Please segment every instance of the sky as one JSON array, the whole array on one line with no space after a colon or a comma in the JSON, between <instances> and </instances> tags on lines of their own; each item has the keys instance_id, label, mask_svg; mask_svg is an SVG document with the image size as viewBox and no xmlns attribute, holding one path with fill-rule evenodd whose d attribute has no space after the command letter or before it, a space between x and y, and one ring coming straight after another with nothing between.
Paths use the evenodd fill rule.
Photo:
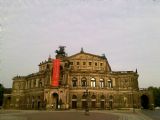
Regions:
<instances>
[{"instance_id":1,"label":"sky","mask_svg":"<svg viewBox=\"0 0 160 120\"><path fill-rule=\"evenodd\" d=\"M12 87L12 78L17 75L27 75L38 71L38 64L42 61L47 60L50 54L54 59L56 49L61 45L66 46L66 51L69 56L78 53L83 46L84 52L100 55L105 54L113 71L133 71L138 70L139 78L139 88L145 88L151 86L159 87L160 85L160 42L160 0L0 0L0 83L4 84L5 87Z\"/></svg>"}]
</instances>

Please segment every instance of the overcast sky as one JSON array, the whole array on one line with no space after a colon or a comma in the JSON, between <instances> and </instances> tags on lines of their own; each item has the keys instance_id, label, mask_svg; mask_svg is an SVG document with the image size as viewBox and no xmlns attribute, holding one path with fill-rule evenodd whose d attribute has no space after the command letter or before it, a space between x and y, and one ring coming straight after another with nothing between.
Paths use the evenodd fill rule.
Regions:
<instances>
[{"instance_id":1,"label":"overcast sky","mask_svg":"<svg viewBox=\"0 0 160 120\"><path fill-rule=\"evenodd\" d=\"M38 71L38 64L48 58L50 53L53 58L55 55L55 51L60 44L66 46L66 51L68 55L72 55L80 51L81 47L83 47L85 52L100 55L105 54L113 71L123 71L138 70L139 76L139 88L151 86L160 86L160 0L0 0L0 73L0 83L3 83L5 87L11 87L12 83L12 78L16 75L27 75Z\"/></svg>"}]
</instances>

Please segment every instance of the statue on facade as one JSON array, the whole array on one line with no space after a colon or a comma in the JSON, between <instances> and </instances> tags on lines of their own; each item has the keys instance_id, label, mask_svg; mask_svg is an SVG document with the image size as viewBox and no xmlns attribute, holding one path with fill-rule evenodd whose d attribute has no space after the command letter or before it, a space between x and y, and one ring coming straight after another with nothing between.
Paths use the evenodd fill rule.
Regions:
<instances>
[{"instance_id":1,"label":"statue on facade","mask_svg":"<svg viewBox=\"0 0 160 120\"><path fill-rule=\"evenodd\" d=\"M102 58L106 59L106 58L105 54L102 54Z\"/></svg>"},{"instance_id":2,"label":"statue on facade","mask_svg":"<svg viewBox=\"0 0 160 120\"><path fill-rule=\"evenodd\" d=\"M59 46L59 50L57 50L54 52L58 55L55 56L61 56L65 57L66 55L65 50L65 46Z\"/></svg>"}]
</instances>

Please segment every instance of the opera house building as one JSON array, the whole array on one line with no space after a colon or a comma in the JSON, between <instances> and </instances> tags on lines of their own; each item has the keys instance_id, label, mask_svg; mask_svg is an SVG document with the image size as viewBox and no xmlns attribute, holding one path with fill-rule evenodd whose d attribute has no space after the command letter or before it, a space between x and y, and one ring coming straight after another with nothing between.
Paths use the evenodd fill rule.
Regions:
<instances>
[{"instance_id":1,"label":"opera house building","mask_svg":"<svg viewBox=\"0 0 160 120\"><path fill-rule=\"evenodd\" d=\"M137 70L133 71L113 71L105 55L95 55L90 53L86 53L82 48L80 52L70 56L67 55L65 51L65 47L61 46L60 45L59 50L56 50L56 56L53 58L49 57L44 61L39 64L39 71L35 73L30 74L26 76L15 76L13 79L12 92L9 98L5 97L5 102L4 107L8 108L17 109L44 109L48 110L52 109L56 110L57 109L84 109L87 105L91 109L118 109L141 108L149 108L153 101L152 96L148 91L142 90L139 89L138 80L139 75Z\"/></svg>"}]
</instances>

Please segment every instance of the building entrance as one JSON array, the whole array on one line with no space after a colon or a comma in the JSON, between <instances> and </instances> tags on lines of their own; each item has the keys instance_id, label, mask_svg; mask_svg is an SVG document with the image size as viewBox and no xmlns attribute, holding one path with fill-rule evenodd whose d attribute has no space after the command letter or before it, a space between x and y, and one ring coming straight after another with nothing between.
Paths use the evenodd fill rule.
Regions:
<instances>
[{"instance_id":1,"label":"building entrance","mask_svg":"<svg viewBox=\"0 0 160 120\"><path fill-rule=\"evenodd\" d=\"M96 101L92 101L91 103L91 107L94 108L96 108Z\"/></svg>"},{"instance_id":2,"label":"building entrance","mask_svg":"<svg viewBox=\"0 0 160 120\"><path fill-rule=\"evenodd\" d=\"M76 109L77 107L77 101L72 101L72 109Z\"/></svg>"},{"instance_id":3,"label":"building entrance","mask_svg":"<svg viewBox=\"0 0 160 120\"><path fill-rule=\"evenodd\" d=\"M87 101L82 101L82 108L85 109L87 105Z\"/></svg>"},{"instance_id":4,"label":"building entrance","mask_svg":"<svg viewBox=\"0 0 160 120\"><path fill-rule=\"evenodd\" d=\"M77 107L77 97L78 96L74 95L72 97L72 109L76 109Z\"/></svg>"},{"instance_id":5,"label":"building entrance","mask_svg":"<svg viewBox=\"0 0 160 120\"><path fill-rule=\"evenodd\" d=\"M53 100L52 107L54 109L58 109L58 105L59 95L57 93L53 93L52 98L53 96Z\"/></svg>"},{"instance_id":6,"label":"building entrance","mask_svg":"<svg viewBox=\"0 0 160 120\"><path fill-rule=\"evenodd\" d=\"M100 103L101 109L105 109L105 101L101 101Z\"/></svg>"},{"instance_id":7,"label":"building entrance","mask_svg":"<svg viewBox=\"0 0 160 120\"><path fill-rule=\"evenodd\" d=\"M141 105L143 108L144 109L148 109L149 107L149 100L148 96L144 95L142 95L141 98Z\"/></svg>"},{"instance_id":8,"label":"building entrance","mask_svg":"<svg viewBox=\"0 0 160 120\"><path fill-rule=\"evenodd\" d=\"M112 109L113 107L112 108L113 102L114 101L109 101L109 109Z\"/></svg>"}]
</instances>

